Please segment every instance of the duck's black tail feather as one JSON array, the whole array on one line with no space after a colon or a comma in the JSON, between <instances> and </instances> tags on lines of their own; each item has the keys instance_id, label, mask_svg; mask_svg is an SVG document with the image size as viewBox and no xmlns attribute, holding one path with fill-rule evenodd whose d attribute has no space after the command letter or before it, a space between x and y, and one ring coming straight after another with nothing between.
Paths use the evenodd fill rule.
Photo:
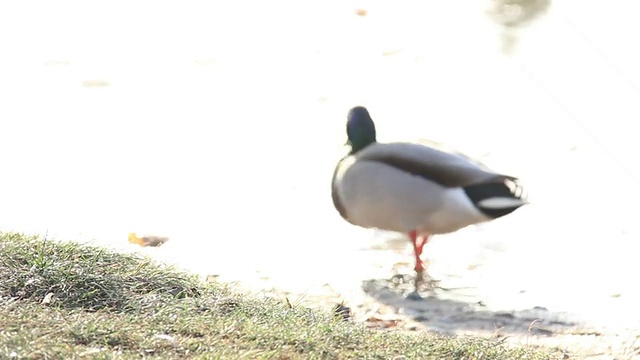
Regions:
<instances>
[{"instance_id":1,"label":"duck's black tail feather","mask_svg":"<svg viewBox=\"0 0 640 360\"><path fill-rule=\"evenodd\" d=\"M497 181L486 182L470 185L463 187L465 192L477 209L490 218L498 218L508 214L514 211L527 203L524 190L515 178L509 178L505 177Z\"/></svg>"}]
</instances>

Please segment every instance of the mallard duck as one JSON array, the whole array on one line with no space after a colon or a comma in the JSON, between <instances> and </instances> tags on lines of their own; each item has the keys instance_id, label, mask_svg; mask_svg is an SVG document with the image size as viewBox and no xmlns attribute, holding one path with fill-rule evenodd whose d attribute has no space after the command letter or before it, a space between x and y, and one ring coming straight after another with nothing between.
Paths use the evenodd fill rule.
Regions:
<instances>
[{"instance_id":1,"label":"mallard duck","mask_svg":"<svg viewBox=\"0 0 640 360\"><path fill-rule=\"evenodd\" d=\"M488 221L507 215L526 204L522 189L515 177L497 173L463 155L441 150L424 144L405 142L377 143L375 125L367 109L359 105L349 111L346 126L350 151L336 166L332 181L332 197L335 208L344 219L353 225L408 234L413 246L415 258L416 291L424 278L424 265L421 259L422 250L431 235L451 233L470 225Z\"/></svg>"}]
</instances>

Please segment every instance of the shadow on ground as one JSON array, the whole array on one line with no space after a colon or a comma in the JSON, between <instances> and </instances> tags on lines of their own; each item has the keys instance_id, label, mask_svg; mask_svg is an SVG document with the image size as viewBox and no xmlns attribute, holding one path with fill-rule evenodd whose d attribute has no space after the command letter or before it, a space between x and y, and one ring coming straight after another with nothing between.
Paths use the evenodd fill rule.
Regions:
<instances>
[{"instance_id":1,"label":"shadow on ground","mask_svg":"<svg viewBox=\"0 0 640 360\"><path fill-rule=\"evenodd\" d=\"M481 303L470 303L455 299L455 289L445 290L437 289L431 292L421 293L419 297L409 294L413 291L412 280L407 276L397 276L391 279L378 279L363 281L363 291L377 301L393 308L429 330L444 334L477 334L492 335L497 337L515 335L552 336L557 333L565 333L575 327L577 323L569 319L566 315L553 313L542 307L538 307L521 311L490 311Z\"/></svg>"}]
</instances>

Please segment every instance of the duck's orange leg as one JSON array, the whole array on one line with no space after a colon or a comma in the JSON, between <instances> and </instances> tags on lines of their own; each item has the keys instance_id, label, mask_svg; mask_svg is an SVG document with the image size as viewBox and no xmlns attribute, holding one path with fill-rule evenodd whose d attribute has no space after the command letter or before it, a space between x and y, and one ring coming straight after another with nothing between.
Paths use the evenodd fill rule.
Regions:
<instances>
[{"instance_id":1,"label":"duck's orange leg","mask_svg":"<svg viewBox=\"0 0 640 360\"><path fill-rule=\"evenodd\" d=\"M415 266L416 276L415 285L417 290L418 286L423 282L424 278L424 264L421 258L421 255L424 247L428 241L430 235L420 234L415 230L409 233L409 236L412 242L414 250L415 260Z\"/></svg>"}]
</instances>

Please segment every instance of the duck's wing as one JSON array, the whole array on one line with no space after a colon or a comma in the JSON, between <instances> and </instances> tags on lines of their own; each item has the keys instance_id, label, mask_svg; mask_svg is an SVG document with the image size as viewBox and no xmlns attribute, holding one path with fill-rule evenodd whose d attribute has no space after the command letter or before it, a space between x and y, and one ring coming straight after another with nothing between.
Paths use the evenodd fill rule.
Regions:
<instances>
[{"instance_id":1,"label":"duck's wing","mask_svg":"<svg viewBox=\"0 0 640 360\"><path fill-rule=\"evenodd\" d=\"M377 143L369 146L356 154L357 159L376 161L414 175L419 176L447 188L460 187L489 182L503 182L507 180L516 181L514 177L494 172L477 162L463 155L437 149L433 147L416 143L396 142L398 143Z\"/></svg>"}]
</instances>

